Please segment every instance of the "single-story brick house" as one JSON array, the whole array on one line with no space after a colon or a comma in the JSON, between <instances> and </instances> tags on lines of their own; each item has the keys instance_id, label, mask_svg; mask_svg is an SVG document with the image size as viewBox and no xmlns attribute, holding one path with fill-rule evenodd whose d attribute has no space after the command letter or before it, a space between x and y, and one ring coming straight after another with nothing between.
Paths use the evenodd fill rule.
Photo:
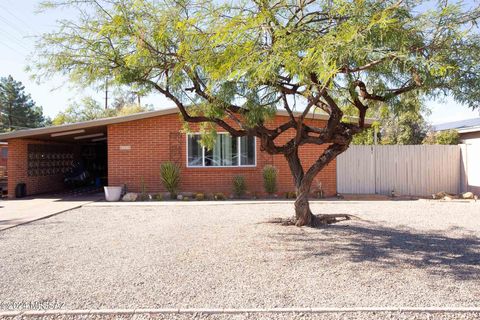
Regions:
<instances>
[{"instance_id":1,"label":"single-story brick house","mask_svg":"<svg viewBox=\"0 0 480 320\"><path fill-rule=\"evenodd\" d=\"M94 120L72 124L17 131L0 135L0 141L8 142L9 155L8 160L8 194L10 198L15 197L15 188L20 183L25 183L27 195L32 195L60 191L65 188L64 175L75 161L81 161L97 179L101 178L112 186L125 184L129 191L140 192L143 185L149 193L165 191L160 178L160 164L166 161L173 161L181 167L181 192L202 192L206 193L221 192L229 196L232 192L232 181L234 176L241 175L245 177L249 193L261 194L263 190L262 169L269 164L278 168L279 172L278 181L280 194L294 190L292 178L286 161L282 155L273 156L260 151L260 142L254 137L245 137L233 139L219 128L216 146L211 151L200 146L198 134L186 134L182 132L182 123L177 108L172 108L126 116ZM336 165L334 161L318 174L313 190L320 184L325 195L330 196L336 194ZM301 158L305 166L309 166L319 155L325 147L309 145L301 149ZM328 117L317 113L308 115L307 121L318 126L324 126ZM288 115L280 110L271 122L272 127L286 120ZM294 131L287 131L278 138L279 143L292 137ZM191 131L195 132L195 126L191 126Z\"/></svg>"},{"instance_id":2,"label":"single-story brick house","mask_svg":"<svg viewBox=\"0 0 480 320\"><path fill-rule=\"evenodd\" d=\"M0 142L0 167L4 167L5 168L7 167L8 151L8 144L4 142Z\"/></svg>"}]
</instances>

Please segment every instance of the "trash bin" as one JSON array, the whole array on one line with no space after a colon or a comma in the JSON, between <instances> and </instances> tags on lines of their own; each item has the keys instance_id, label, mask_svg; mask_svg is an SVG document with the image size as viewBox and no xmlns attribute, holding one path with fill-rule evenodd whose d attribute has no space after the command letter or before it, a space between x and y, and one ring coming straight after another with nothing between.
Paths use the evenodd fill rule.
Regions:
<instances>
[{"instance_id":1,"label":"trash bin","mask_svg":"<svg viewBox=\"0 0 480 320\"><path fill-rule=\"evenodd\" d=\"M15 192L15 197L18 198L22 198L26 196L27 195L26 188L26 184L24 183L20 183L16 185Z\"/></svg>"}]
</instances>

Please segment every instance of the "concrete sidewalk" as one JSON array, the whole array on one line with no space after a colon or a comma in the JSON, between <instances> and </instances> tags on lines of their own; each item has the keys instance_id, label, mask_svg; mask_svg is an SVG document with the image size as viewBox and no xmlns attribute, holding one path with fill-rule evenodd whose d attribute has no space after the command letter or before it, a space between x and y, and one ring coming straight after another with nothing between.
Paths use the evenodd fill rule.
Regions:
<instances>
[{"instance_id":1,"label":"concrete sidewalk","mask_svg":"<svg viewBox=\"0 0 480 320\"><path fill-rule=\"evenodd\" d=\"M103 198L103 194L96 194L92 195L67 197L52 197L30 198L15 200L0 200L0 231L8 229L16 226L52 216L68 210L74 209Z\"/></svg>"}]
</instances>

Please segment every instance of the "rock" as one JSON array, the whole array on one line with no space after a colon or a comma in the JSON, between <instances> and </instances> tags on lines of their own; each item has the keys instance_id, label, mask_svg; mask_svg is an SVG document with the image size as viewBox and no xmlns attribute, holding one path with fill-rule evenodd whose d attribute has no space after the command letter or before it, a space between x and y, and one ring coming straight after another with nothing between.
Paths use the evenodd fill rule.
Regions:
<instances>
[{"instance_id":1,"label":"rock","mask_svg":"<svg viewBox=\"0 0 480 320\"><path fill-rule=\"evenodd\" d=\"M453 200L453 198L449 196L444 196L442 200L449 201Z\"/></svg>"},{"instance_id":2,"label":"rock","mask_svg":"<svg viewBox=\"0 0 480 320\"><path fill-rule=\"evenodd\" d=\"M161 193L158 193L161 195L162 199L167 200L172 199L171 194L170 192L165 192ZM176 200L176 197L175 198Z\"/></svg>"},{"instance_id":3,"label":"rock","mask_svg":"<svg viewBox=\"0 0 480 320\"><path fill-rule=\"evenodd\" d=\"M191 192L183 192L179 194L182 195L184 197L193 198L195 195L195 193Z\"/></svg>"},{"instance_id":4,"label":"rock","mask_svg":"<svg viewBox=\"0 0 480 320\"><path fill-rule=\"evenodd\" d=\"M457 198L458 198L458 196L454 194L451 194L443 191L435 194L432 194L432 198L435 199L447 200L451 200ZM449 199L444 199L446 198L451 198Z\"/></svg>"},{"instance_id":5,"label":"rock","mask_svg":"<svg viewBox=\"0 0 480 320\"><path fill-rule=\"evenodd\" d=\"M132 202L137 200L138 198L138 194L136 193L128 193L123 196L122 201Z\"/></svg>"},{"instance_id":6,"label":"rock","mask_svg":"<svg viewBox=\"0 0 480 320\"><path fill-rule=\"evenodd\" d=\"M466 192L464 193L460 196L464 199L474 199L475 197L475 195L471 192Z\"/></svg>"}]
</instances>

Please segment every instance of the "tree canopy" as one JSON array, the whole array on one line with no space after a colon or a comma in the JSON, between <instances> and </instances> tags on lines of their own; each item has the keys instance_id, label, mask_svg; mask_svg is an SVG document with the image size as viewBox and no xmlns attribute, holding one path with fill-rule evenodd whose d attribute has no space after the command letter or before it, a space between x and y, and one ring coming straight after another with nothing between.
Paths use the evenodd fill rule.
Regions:
<instances>
[{"instance_id":1,"label":"tree canopy","mask_svg":"<svg viewBox=\"0 0 480 320\"><path fill-rule=\"evenodd\" d=\"M438 1L428 10L432 1L388 0L324 0L262 0L227 2L196 0L63 0L46 3L44 7L69 6L80 11L76 21L62 20L57 31L44 35L39 42L37 66L39 77L61 72L80 85L90 85L109 77L116 84L136 85L145 92L154 91L161 93L175 103L186 123L200 123L203 132L214 134L216 125L234 136L255 135L261 142L261 148L270 154L283 154L289 164L297 189L296 211L297 225L314 224L316 220L310 212L307 198L315 175L339 154L347 149L354 135L363 131L367 110L381 106L396 106L404 93L420 96L448 94L458 101L477 109L480 102L480 73L479 36L475 26L480 14L479 7L467 7L460 2ZM311 167L304 169L298 155L299 147L310 144L328 146ZM328 113L329 119L324 128L305 123L307 113ZM276 127L270 127L268 121L280 107L288 113L288 120ZM295 137L280 143L278 137L288 130L295 130ZM343 116L347 110L354 110L358 118L354 121Z\"/></svg>"},{"instance_id":2,"label":"tree canopy","mask_svg":"<svg viewBox=\"0 0 480 320\"><path fill-rule=\"evenodd\" d=\"M29 94L25 93L25 88L21 82L14 80L12 76L0 78L0 132L11 131L21 129L33 128L45 126L49 123L49 119L45 118L41 107L36 105Z\"/></svg>"},{"instance_id":3,"label":"tree canopy","mask_svg":"<svg viewBox=\"0 0 480 320\"><path fill-rule=\"evenodd\" d=\"M118 116L123 116L136 113L153 110L150 106L146 106L138 105L130 95L117 95L114 100L111 106L107 109L92 97L85 97L80 100L80 102L74 102L63 111L59 112L52 121L52 125L57 125L80 122L103 118Z\"/></svg>"}]
</instances>

